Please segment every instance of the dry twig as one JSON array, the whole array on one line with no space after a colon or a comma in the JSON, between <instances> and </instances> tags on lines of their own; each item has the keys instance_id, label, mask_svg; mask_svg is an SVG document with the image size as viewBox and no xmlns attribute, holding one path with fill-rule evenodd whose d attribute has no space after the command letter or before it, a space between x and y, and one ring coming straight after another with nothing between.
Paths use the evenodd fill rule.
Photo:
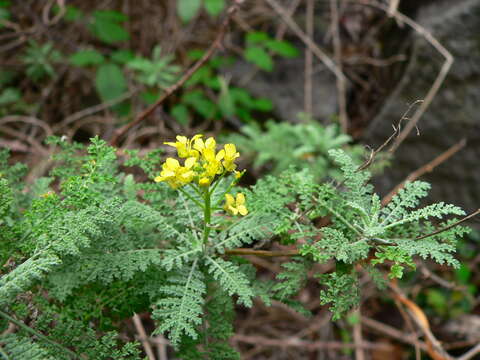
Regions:
<instances>
[{"instance_id":1,"label":"dry twig","mask_svg":"<svg viewBox=\"0 0 480 360\"><path fill-rule=\"evenodd\" d=\"M142 345L149 360L155 360L155 356L152 348L144 328L141 320L138 314L134 314L133 319L134 324L137 331L141 340Z\"/></svg>"},{"instance_id":2,"label":"dry twig","mask_svg":"<svg viewBox=\"0 0 480 360\"><path fill-rule=\"evenodd\" d=\"M338 68L342 73L342 48L339 30L338 0L330 0L330 5L332 21L332 36L333 40L334 56ZM339 110L339 120L341 128L344 133L347 133L348 127L348 117L346 107L346 84L345 77L337 76L336 79L336 84L338 100Z\"/></svg>"}]
</instances>

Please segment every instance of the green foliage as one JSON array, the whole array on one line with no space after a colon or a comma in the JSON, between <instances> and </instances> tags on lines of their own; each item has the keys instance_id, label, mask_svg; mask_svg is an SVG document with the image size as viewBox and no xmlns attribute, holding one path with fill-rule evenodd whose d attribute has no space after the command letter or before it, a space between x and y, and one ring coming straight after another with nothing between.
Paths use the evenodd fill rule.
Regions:
<instances>
[{"instance_id":1,"label":"green foliage","mask_svg":"<svg viewBox=\"0 0 480 360\"><path fill-rule=\"evenodd\" d=\"M196 190L187 188L179 194L163 184L137 181L137 175L141 168L150 179L158 176L161 150L139 157L136 151L127 151L128 160L120 164L115 151L99 138L93 138L87 148L50 137L55 165L48 176L27 187L21 180L27 170L22 164L8 165L8 152L0 152L0 252L1 258L0 305L20 322L29 322L30 327L0 341L4 350L11 358L22 352L31 357L68 359L68 352L59 354L59 347L67 348L82 357L100 359L138 359L137 343L118 339L115 332L119 322L137 312L151 311L156 324L156 333L166 333L182 359L238 359L239 355L227 343L233 333L234 305L251 307L256 296L268 305L275 299L304 314L309 314L295 296L315 278L321 287L319 303L329 304L335 320L359 303L360 290L356 265L360 264L368 270L375 282L382 286L383 264L388 264L388 276L401 278L406 270L414 268L414 256L456 266L455 243L468 229L458 226L449 228L456 220L444 216L464 214L458 207L439 203L418 208L420 200L426 196L429 186L423 182L409 183L383 208L369 181L370 175L345 152L336 148L346 142L329 135L330 145L324 144L333 161L330 165L339 164L343 179L338 186L316 183L316 175L298 164L276 175L267 176L245 191L249 214L242 217L226 216L221 207L225 191L237 192L229 179L223 177L211 192L212 220L207 232L202 228L204 215L195 202ZM263 247L275 242L297 245L298 254L282 264L283 271L272 281L260 281L247 261L230 255L231 250L253 245ZM315 262L336 264L328 274L316 273ZM427 300L439 311L444 308L437 293L429 293ZM329 217L329 221L320 226L318 220Z\"/></svg>"},{"instance_id":2,"label":"green foliage","mask_svg":"<svg viewBox=\"0 0 480 360\"><path fill-rule=\"evenodd\" d=\"M48 352L37 343L26 337L19 336L15 334L8 334L0 337L0 342L4 344L4 354L0 353L2 355L6 356L6 359L20 359L43 360L52 360L56 358L48 354Z\"/></svg>"},{"instance_id":3,"label":"green foliage","mask_svg":"<svg viewBox=\"0 0 480 360\"><path fill-rule=\"evenodd\" d=\"M39 81L46 77L54 77L56 73L54 69L56 63L60 61L62 57L61 53L57 50L55 50L52 43L40 44L33 40L31 40L22 59L23 63L27 66L26 71L26 75L34 81Z\"/></svg>"},{"instance_id":4,"label":"green foliage","mask_svg":"<svg viewBox=\"0 0 480 360\"><path fill-rule=\"evenodd\" d=\"M274 62L272 56L272 54L287 58L293 58L298 56L299 54L298 50L290 43L284 40L276 40L272 38L265 32L250 32L246 34L245 42L246 44L244 52L244 58L248 61L254 64L263 70L271 72L274 68Z\"/></svg>"},{"instance_id":5,"label":"green foliage","mask_svg":"<svg viewBox=\"0 0 480 360\"><path fill-rule=\"evenodd\" d=\"M114 44L128 40L130 37L129 33L123 28L122 23L128 20L127 16L120 12L111 10L98 10L93 13L89 29L95 37L96 36L100 40L108 44Z\"/></svg>"},{"instance_id":6,"label":"green foliage","mask_svg":"<svg viewBox=\"0 0 480 360\"><path fill-rule=\"evenodd\" d=\"M97 71L96 76L95 83L96 89L100 96L103 101L113 100L118 98L125 93L127 89L127 85L126 80L121 69L118 65L111 63L107 63L100 66Z\"/></svg>"},{"instance_id":7,"label":"green foliage","mask_svg":"<svg viewBox=\"0 0 480 360\"><path fill-rule=\"evenodd\" d=\"M140 56L135 57L127 63L127 67L135 71L136 73L136 78L138 82L152 87L154 86L162 88L166 88L175 82L177 75L180 70L180 66L172 65L173 57L172 55L162 55L160 46L156 46L153 51L151 60Z\"/></svg>"},{"instance_id":8,"label":"green foliage","mask_svg":"<svg viewBox=\"0 0 480 360\"><path fill-rule=\"evenodd\" d=\"M216 16L221 13L225 6L225 0L177 0L177 11L178 15L183 22L186 23L190 22L198 13L203 6L208 14L211 16Z\"/></svg>"},{"instance_id":9,"label":"green foliage","mask_svg":"<svg viewBox=\"0 0 480 360\"><path fill-rule=\"evenodd\" d=\"M344 147L357 160L362 152L361 147L348 145L351 140L349 136L340 133L336 125L323 126L317 122L311 120L306 123L291 124L286 122L278 123L269 120L265 125L265 131L256 123L245 125L241 130L241 134L233 134L228 137L228 141L235 143L243 154L248 158L253 160L253 167L257 170L264 168L274 175L278 175L292 166L298 169L308 167L318 180L322 179L328 176L338 178L342 174L328 156L328 150Z\"/></svg>"}]
</instances>

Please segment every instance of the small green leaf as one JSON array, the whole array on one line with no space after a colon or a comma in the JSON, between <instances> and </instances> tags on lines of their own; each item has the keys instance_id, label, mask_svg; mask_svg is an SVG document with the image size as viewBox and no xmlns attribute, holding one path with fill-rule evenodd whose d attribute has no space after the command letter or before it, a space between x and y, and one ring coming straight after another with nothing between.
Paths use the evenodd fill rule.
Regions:
<instances>
[{"instance_id":1,"label":"small green leaf","mask_svg":"<svg viewBox=\"0 0 480 360\"><path fill-rule=\"evenodd\" d=\"M174 105L171 111L172 116L181 124L184 125L188 124L188 123L190 116L189 112L186 106L182 104Z\"/></svg>"},{"instance_id":2,"label":"small green leaf","mask_svg":"<svg viewBox=\"0 0 480 360\"><path fill-rule=\"evenodd\" d=\"M256 65L263 70L268 71L272 71L274 65L271 57L263 48L255 46L245 48L244 56L246 60Z\"/></svg>"},{"instance_id":3,"label":"small green leaf","mask_svg":"<svg viewBox=\"0 0 480 360\"><path fill-rule=\"evenodd\" d=\"M63 17L64 20L69 22L73 22L84 16L84 14L76 7L69 5L67 5L65 14ZM60 8L57 4L52 9L54 14L58 14L60 12Z\"/></svg>"},{"instance_id":4,"label":"small green leaf","mask_svg":"<svg viewBox=\"0 0 480 360\"><path fill-rule=\"evenodd\" d=\"M128 20L128 16L120 12L112 10L98 10L93 13L93 15L97 20L101 20L113 22L123 22Z\"/></svg>"},{"instance_id":5,"label":"small green leaf","mask_svg":"<svg viewBox=\"0 0 480 360\"><path fill-rule=\"evenodd\" d=\"M273 109L273 103L269 99L263 98L257 98L259 99L255 99L254 102L253 108L259 111L265 112L272 111Z\"/></svg>"},{"instance_id":6,"label":"small green leaf","mask_svg":"<svg viewBox=\"0 0 480 360\"><path fill-rule=\"evenodd\" d=\"M195 17L199 11L201 6L201 0L177 0L177 12L179 16L184 23L187 23Z\"/></svg>"},{"instance_id":7,"label":"small green leaf","mask_svg":"<svg viewBox=\"0 0 480 360\"><path fill-rule=\"evenodd\" d=\"M73 54L70 58L70 63L71 63L76 66L83 66L98 65L104 62L104 56L100 53L98 51L91 49L93 50L81 50Z\"/></svg>"},{"instance_id":8,"label":"small green leaf","mask_svg":"<svg viewBox=\"0 0 480 360\"><path fill-rule=\"evenodd\" d=\"M111 60L116 62L120 64L125 64L134 59L135 56L131 50L120 50L113 52L111 55Z\"/></svg>"},{"instance_id":9,"label":"small green leaf","mask_svg":"<svg viewBox=\"0 0 480 360\"><path fill-rule=\"evenodd\" d=\"M108 44L118 43L129 39L130 37L129 33L119 23L128 19L126 16L120 13L109 11L96 11L93 17L93 21L90 27L91 32L96 36L102 41Z\"/></svg>"},{"instance_id":10,"label":"small green leaf","mask_svg":"<svg viewBox=\"0 0 480 360\"><path fill-rule=\"evenodd\" d=\"M198 60L204 55L205 51L203 50L197 49L192 50L188 51L187 56L189 59L194 60Z\"/></svg>"},{"instance_id":11,"label":"small green leaf","mask_svg":"<svg viewBox=\"0 0 480 360\"><path fill-rule=\"evenodd\" d=\"M152 91L145 91L140 94L141 99L148 105L151 105L156 102L159 96L158 92Z\"/></svg>"},{"instance_id":12,"label":"small green leaf","mask_svg":"<svg viewBox=\"0 0 480 360\"><path fill-rule=\"evenodd\" d=\"M274 40L270 40L264 43L267 48L275 53L284 57L291 58L298 57L299 53L298 49L293 46L293 45L286 41Z\"/></svg>"},{"instance_id":13,"label":"small green leaf","mask_svg":"<svg viewBox=\"0 0 480 360\"><path fill-rule=\"evenodd\" d=\"M119 97L126 92L127 88L127 83L123 73L121 69L117 64L107 63L100 66L97 71L96 76L95 83L96 89L100 96L103 101L113 100Z\"/></svg>"},{"instance_id":14,"label":"small green leaf","mask_svg":"<svg viewBox=\"0 0 480 360\"><path fill-rule=\"evenodd\" d=\"M225 0L204 0L204 5L206 10L208 14L212 16L216 16L220 14L225 7Z\"/></svg>"},{"instance_id":15,"label":"small green leaf","mask_svg":"<svg viewBox=\"0 0 480 360\"><path fill-rule=\"evenodd\" d=\"M251 32L247 33L246 38L246 42L249 44L254 44L263 43L269 40L270 40L270 38L268 34L264 32L254 31L256 32Z\"/></svg>"},{"instance_id":16,"label":"small green leaf","mask_svg":"<svg viewBox=\"0 0 480 360\"><path fill-rule=\"evenodd\" d=\"M195 110L197 112L205 118L211 118L215 113L216 108L214 103L210 100L199 90L196 90L191 92L187 93L182 97L182 101L186 104L191 105Z\"/></svg>"}]
</instances>

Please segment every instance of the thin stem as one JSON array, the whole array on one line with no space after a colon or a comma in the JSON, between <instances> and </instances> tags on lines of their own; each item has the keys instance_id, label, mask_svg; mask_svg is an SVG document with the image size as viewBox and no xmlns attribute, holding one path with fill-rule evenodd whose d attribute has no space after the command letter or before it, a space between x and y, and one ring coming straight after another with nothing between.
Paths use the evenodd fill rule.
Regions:
<instances>
[{"instance_id":1,"label":"thin stem","mask_svg":"<svg viewBox=\"0 0 480 360\"><path fill-rule=\"evenodd\" d=\"M204 207L199 201L195 199L189 194L184 190L182 188L178 188L178 190L182 192L182 194L183 194L188 198L193 201L196 205L203 209Z\"/></svg>"},{"instance_id":2,"label":"thin stem","mask_svg":"<svg viewBox=\"0 0 480 360\"><path fill-rule=\"evenodd\" d=\"M49 339L48 337L24 324L24 323L10 316L6 313L0 310L0 316L9 321L13 323L25 331L31 334L36 336L40 339L56 347L61 349L72 357L77 359L81 359L81 357L72 351L65 347Z\"/></svg>"},{"instance_id":3,"label":"thin stem","mask_svg":"<svg viewBox=\"0 0 480 360\"><path fill-rule=\"evenodd\" d=\"M207 187L204 192L204 220L203 243L205 248L207 244L210 232L211 228L210 229L211 215L211 195Z\"/></svg>"}]
</instances>

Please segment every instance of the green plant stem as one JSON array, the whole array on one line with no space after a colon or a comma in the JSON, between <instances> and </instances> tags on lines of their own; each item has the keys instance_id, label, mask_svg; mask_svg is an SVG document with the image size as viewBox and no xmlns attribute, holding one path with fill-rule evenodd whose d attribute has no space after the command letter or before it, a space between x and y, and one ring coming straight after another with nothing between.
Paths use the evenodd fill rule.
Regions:
<instances>
[{"instance_id":1,"label":"green plant stem","mask_svg":"<svg viewBox=\"0 0 480 360\"><path fill-rule=\"evenodd\" d=\"M203 209L204 209L204 207L199 201L195 199L189 194L184 190L182 188L178 188L178 190L188 198L193 201L196 205Z\"/></svg>"},{"instance_id":2,"label":"green plant stem","mask_svg":"<svg viewBox=\"0 0 480 360\"><path fill-rule=\"evenodd\" d=\"M54 346L60 349L61 349L72 357L76 359L81 359L81 357L72 351L65 347L51 340L46 336L39 332L38 332L26 325L22 322L12 317L6 313L0 310L0 316L9 321L13 323L25 331Z\"/></svg>"},{"instance_id":3,"label":"green plant stem","mask_svg":"<svg viewBox=\"0 0 480 360\"><path fill-rule=\"evenodd\" d=\"M210 229L211 215L211 195L207 187L204 192L204 221L203 242L204 246L206 249L211 228Z\"/></svg>"}]
</instances>

